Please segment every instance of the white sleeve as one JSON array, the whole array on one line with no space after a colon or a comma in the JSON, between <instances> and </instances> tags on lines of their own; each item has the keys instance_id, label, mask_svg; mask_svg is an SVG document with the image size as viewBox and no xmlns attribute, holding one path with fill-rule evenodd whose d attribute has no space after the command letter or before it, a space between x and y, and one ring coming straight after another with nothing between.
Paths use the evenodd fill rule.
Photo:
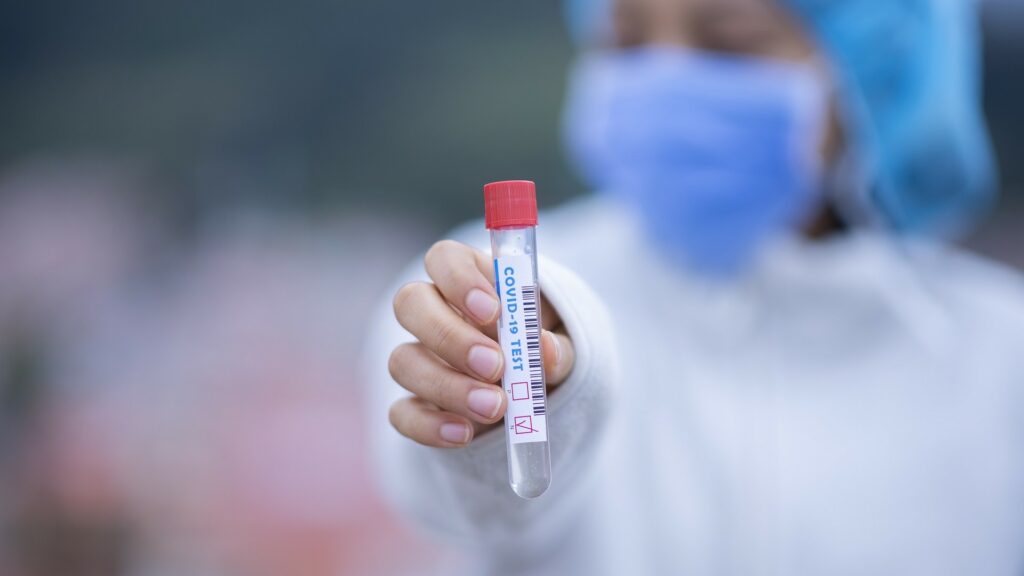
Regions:
<instances>
[{"instance_id":1,"label":"white sleeve","mask_svg":"<svg viewBox=\"0 0 1024 576\"><path fill-rule=\"evenodd\" d=\"M413 338L399 326L393 315L390 293L377 312L364 358L365 381L368 385L372 449L377 480L386 499L401 512L435 532L484 549L506 548L512 540L521 551L562 534L574 519L587 489L586 474L596 452L607 420L618 375L617 352L609 316L594 292L575 274L543 256L538 261L540 289L562 319L576 350L575 365L568 379L549 393L549 438L552 454L552 484L546 493L532 501L519 498L509 486L504 431L501 425L477 437L464 449L443 449L422 446L398 434L389 424L387 415L390 404L408 393L390 378L386 362L393 347ZM411 280L425 278L418 260L394 287ZM528 532L518 529L529 524Z\"/></svg>"}]
</instances>

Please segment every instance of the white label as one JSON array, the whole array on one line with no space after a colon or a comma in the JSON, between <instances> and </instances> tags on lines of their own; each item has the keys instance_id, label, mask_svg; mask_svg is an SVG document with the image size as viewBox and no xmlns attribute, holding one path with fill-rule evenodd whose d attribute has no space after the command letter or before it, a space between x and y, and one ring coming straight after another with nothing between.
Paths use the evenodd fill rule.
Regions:
<instances>
[{"instance_id":1,"label":"white label","mask_svg":"<svg viewBox=\"0 0 1024 576\"><path fill-rule=\"evenodd\" d=\"M505 361L504 366L503 385L508 398L508 407L505 417L505 424L511 444L547 441L546 418L546 393L540 347L539 305L537 287L533 274L532 260L529 256L520 255L494 258L496 285L501 305L501 315L498 334Z\"/></svg>"}]
</instances>

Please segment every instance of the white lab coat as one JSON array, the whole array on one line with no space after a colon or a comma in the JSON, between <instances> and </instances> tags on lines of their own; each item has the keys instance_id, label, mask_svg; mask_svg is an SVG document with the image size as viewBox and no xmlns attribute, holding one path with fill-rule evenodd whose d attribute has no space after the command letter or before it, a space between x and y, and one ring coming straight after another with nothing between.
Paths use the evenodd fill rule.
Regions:
<instances>
[{"instance_id":1,"label":"white lab coat","mask_svg":"<svg viewBox=\"0 0 1024 576\"><path fill-rule=\"evenodd\" d=\"M387 376L386 359L394 345L411 338L394 322L388 296L381 305L366 355L374 452L382 490L400 511L461 546L472 560L471 574L863 574L1024 574L1024 281L1017 273L950 247L902 241L864 230L820 243L788 238L766 248L751 273L735 284L721 285L688 276L647 245L634 217L601 197L588 197L541 215L538 236L541 288L563 319L578 353L573 374L548 398L554 481L546 494L533 501L519 499L508 486L503 428L495 428L459 451L422 447L398 435L387 423L388 404L406 393ZM482 222L472 222L448 236L488 250ZM426 276L418 259L395 285Z\"/></svg>"}]
</instances>

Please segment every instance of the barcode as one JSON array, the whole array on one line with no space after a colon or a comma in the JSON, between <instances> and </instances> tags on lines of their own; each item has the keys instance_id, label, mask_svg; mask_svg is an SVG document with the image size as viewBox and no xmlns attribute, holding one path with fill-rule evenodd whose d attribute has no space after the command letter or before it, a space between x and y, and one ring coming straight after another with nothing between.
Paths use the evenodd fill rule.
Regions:
<instances>
[{"instance_id":1,"label":"barcode","mask_svg":"<svg viewBox=\"0 0 1024 576\"><path fill-rule=\"evenodd\" d=\"M533 408L533 416L545 415L545 395L540 346L540 333L535 286L523 286L521 290L527 346L527 355L531 393Z\"/></svg>"}]
</instances>

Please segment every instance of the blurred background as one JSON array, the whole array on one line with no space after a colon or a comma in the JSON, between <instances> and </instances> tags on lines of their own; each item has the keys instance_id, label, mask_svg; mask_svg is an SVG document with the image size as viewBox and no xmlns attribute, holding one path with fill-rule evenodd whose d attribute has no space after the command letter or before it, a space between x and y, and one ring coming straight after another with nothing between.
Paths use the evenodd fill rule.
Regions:
<instances>
[{"instance_id":1,"label":"blurred background","mask_svg":"<svg viewBox=\"0 0 1024 576\"><path fill-rule=\"evenodd\" d=\"M364 441L365 413L357 379L362 329L397 271L447 228L481 214L481 184L494 179L536 179L546 207L585 192L566 167L559 143L558 123L566 69L573 55L557 3L548 1L419 3L378 0L150 3L110 0L0 2L0 575L113 575L414 574L458 564L457 557L392 515L375 494ZM1002 168L1002 199L998 211L966 242L969 247L1024 269L1024 115L1016 109L1024 99L1024 5L1016 0L991 0L984 5L986 109Z\"/></svg>"}]
</instances>

